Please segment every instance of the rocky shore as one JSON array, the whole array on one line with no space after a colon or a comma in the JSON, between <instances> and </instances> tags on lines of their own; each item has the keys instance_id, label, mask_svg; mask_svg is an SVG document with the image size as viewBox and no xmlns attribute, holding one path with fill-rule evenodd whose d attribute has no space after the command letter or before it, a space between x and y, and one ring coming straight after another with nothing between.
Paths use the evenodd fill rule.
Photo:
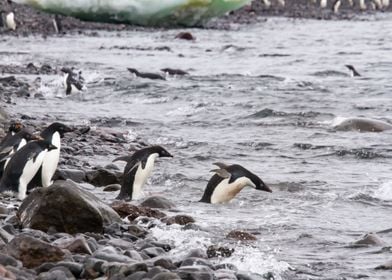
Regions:
<instances>
[{"instance_id":1,"label":"rocky shore","mask_svg":"<svg viewBox=\"0 0 392 280\"><path fill-rule=\"evenodd\" d=\"M361 8L357 5L350 6L349 1L342 1L339 11L334 12L332 6L334 1L328 1L327 7L321 8L318 1L302 0L286 0L284 7L279 1L266 1L254 0L251 4L229 14L224 17L212 20L203 27L211 28L224 29L229 28L231 24L247 24L265 20L266 17L273 16L281 16L293 18L307 18L331 20L336 19L343 19L348 20L353 19L360 15L376 13L388 12L392 10L391 6L380 8L375 7L374 5L368 4L365 9ZM0 9L5 13L14 12L17 27L15 31L0 26L0 34L23 36L28 36L34 34L45 36L58 34L59 35L67 33L81 33L85 35L95 35L97 30L115 31L143 29L146 28L123 24L119 24L88 22L83 21L70 17L50 14L36 10L28 6L6 1L0 2ZM54 23L55 20L57 24L57 31Z\"/></svg>"}]
</instances>

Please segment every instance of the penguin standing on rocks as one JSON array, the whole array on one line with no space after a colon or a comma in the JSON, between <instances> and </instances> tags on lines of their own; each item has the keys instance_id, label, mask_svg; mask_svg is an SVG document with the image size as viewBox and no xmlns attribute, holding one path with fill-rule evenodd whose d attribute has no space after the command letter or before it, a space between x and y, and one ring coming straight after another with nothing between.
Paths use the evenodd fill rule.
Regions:
<instances>
[{"instance_id":1,"label":"penguin standing on rocks","mask_svg":"<svg viewBox=\"0 0 392 280\"><path fill-rule=\"evenodd\" d=\"M214 204L219 203L224 203L228 202L236 196L244 187L249 186L261 191L272 192L272 190L256 175L251 172L240 165L235 164L233 165L227 165L223 163L213 163L220 168L212 170L215 173L209 181L206 188L202 198L200 202L210 203Z\"/></svg>"},{"instance_id":2,"label":"penguin standing on rocks","mask_svg":"<svg viewBox=\"0 0 392 280\"><path fill-rule=\"evenodd\" d=\"M22 123L18 122L12 122L9 127L6 135L2 140L0 143L0 147L12 136L14 135L22 129L24 128L24 125Z\"/></svg>"},{"instance_id":3,"label":"penguin standing on rocks","mask_svg":"<svg viewBox=\"0 0 392 280\"><path fill-rule=\"evenodd\" d=\"M16 25L14 17L14 13L12 12L11 12L7 14L5 18L5 23L7 28L12 30L15 31L16 29Z\"/></svg>"},{"instance_id":4,"label":"penguin standing on rocks","mask_svg":"<svg viewBox=\"0 0 392 280\"><path fill-rule=\"evenodd\" d=\"M47 152L57 149L56 147L46 140L40 140L36 141L31 141L13 155L8 164L0 181L0 192L5 192L9 191L18 193L17 198L23 200L26 196L27 186L39 169Z\"/></svg>"},{"instance_id":5,"label":"penguin standing on rocks","mask_svg":"<svg viewBox=\"0 0 392 280\"><path fill-rule=\"evenodd\" d=\"M22 130L10 137L5 141L4 141L0 147L0 179L11 157L14 153L20 149L30 141L35 140L42 140L42 138L34 135L25 130Z\"/></svg>"},{"instance_id":6,"label":"penguin standing on rocks","mask_svg":"<svg viewBox=\"0 0 392 280\"><path fill-rule=\"evenodd\" d=\"M339 12L339 11L341 4L341 0L335 0L333 4L332 9L333 13L338 14Z\"/></svg>"},{"instance_id":7,"label":"penguin standing on rocks","mask_svg":"<svg viewBox=\"0 0 392 280\"><path fill-rule=\"evenodd\" d=\"M50 186L53 182L52 183L52 178L57 168L60 156L61 142L61 138L63 138L65 133L73 131L71 128L61 123L55 122L42 131L40 135L43 139L50 143L57 148L48 152L45 156L43 160L42 165L36 176L40 176L40 180L41 186L46 187ZM36 178L35 178L34 182L38 182Z\"/></svg>"},{"instance_id":8,"label":"penguin standing on rocks","mask_svg":"<svg viewBox=\"0 0 392 280\"><path fill-rule=\"evenodd\" d=\"M137 151L131 156L126 156L117 158L113 161L123 161L127 162L127 163L124 169L123 178L121 189L117 199L132 200L140 197L142 189L149 175L151 174L156 158L161 157L173 157L170 153L160 146L153 146L144 148Z\"/></svg>"}]
</instances>

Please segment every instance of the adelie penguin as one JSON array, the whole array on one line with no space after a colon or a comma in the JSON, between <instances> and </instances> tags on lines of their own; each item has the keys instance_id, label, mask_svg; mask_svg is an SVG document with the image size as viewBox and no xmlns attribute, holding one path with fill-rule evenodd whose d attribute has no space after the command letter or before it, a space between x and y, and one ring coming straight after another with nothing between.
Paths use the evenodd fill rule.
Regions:
<instances>
[{"instance_id":1,"label":"adelie penguin","mask_svg":"<svg viewBox=\"0 0 392 280\"><path fill-rule=\"evenodd\" d=\"M80 70L77 74L72 69L64 67L60 70L64 73L64 86L66 89L66 95L70 95L72 93L78 92L84 90L85 88L84 83L84 79L81 74L82 74Z\"/></svg>"},{"instance_id":2,"label":"adelie penguin","mask_svg":"<svg viewBox=\"0 0 392 280\"><path fill-rule=\"evenodd\" d=\"M57 168L60 156L61 144L61 138L63 138L65 133L73 131L70 127L58 122L54 122L41 132L40 136L45 140L58 148L48 152L43 158L42 165L37 173L34 178L32 184L34 185L28 187L33 187L38 185L44 187L49 187L52 183L52 178Z\"/></svg>"},{"instance_id":3,"label":"adelie penguin","mask_svg":"<svg viewBox=\"0 0 392 280\"><path fill-rule=\"evenodd\" d=\"M244 187L249 186L258 190L269 192L273 191L256 175L251 172L240 165L235 164L233 165L227 165L223 163L215 163L213 164L220 168L212 170L210 170L216 173L211 177L208 183L202 198L200 202L210 203L215 204L220 203L224 203L228 202L234 198Z\"/></svg>"},{"instance_id":4,"label":"adelie penguin","mask_svg":"<svg viewBox=\"0 0 392 280\"><path fill-rule=\"evenodd\" d=\"M0 143L0 148L3 144L3 143L7 141L10 137L14 135L20 131L24 128L24 125L22 123L18 122L12 122L9 127L6 136L2 139Z\"/></svg>"},{"instance_id":5,"label":"adelie penguin","mask_svg":"<svg viewBox=\"0 0 392 280\"><path fill-rule=\"evenodd\" d=\"M45 140L39 140L37 141L31 141L13 155L8 164L0 181L0 192L6 192L10 191L18 194L18 199L23 200L26 196L27 186L39 169L47 153L58 148Z\"/></svg>"},{"instance_id":6,"label":"adelie penguin","mask_svg":"<svg viewBox=\"0 0 392 280\"><path fill-rule=\"evenodd\" d=\"M139 72L137 69L133 68L127 68L127 70L131 73L132 73L136 76L141 78L154 79L163 80L167 80L164 77L159 74L153 73L143 72Z\"/></svg>"},{"instance_id":7,"label":"adelie penguin","mask_svg":"<svg viewBox=\"0 0 392 280\"><path fill-rule=\"evenodd\" d=\"M141 194L144 185L152 171L156 158L161 157L173 157L170 153L161 146L153 146L144 148L137 151L131 156L126 156L117 158L113 161L123 161L127 162L127 163L124 169L123 178L121 189L117 199L131 200L139 198Z\"/></svg>"},{"instance_id":8,"label":"adelie penguin","mask_svg":"<svg viewBox=\"0 0 392 280\"><path fill-rule=\"evenodd\" d=\"M10 137L0 145L0 179L11 157L14 153L20 149L30 141L35 140L39 140L43 138L33 135L26 130L22 130Z\"/></svg>"},{"instance_id":9,"label":"adelie penguin","mask_svg":"<svg viewBox=\"0 0 392 280\"><path fill-rule=\"evenodd\" d=\"M349 69L351 77L357 77L361 76L356 70L353 65L345 65L345 67Z\"/></svg>"}]
</instances>

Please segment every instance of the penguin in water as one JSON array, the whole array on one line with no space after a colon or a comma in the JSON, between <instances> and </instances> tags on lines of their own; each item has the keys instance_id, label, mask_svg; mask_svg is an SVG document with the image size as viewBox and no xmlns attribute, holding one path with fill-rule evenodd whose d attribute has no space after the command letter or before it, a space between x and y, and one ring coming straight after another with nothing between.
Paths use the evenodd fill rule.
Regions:
<instances>
[{"instance_id":1,"label":"penguin in water","mask_svg":"<svg viewBox=\"0 0 392 280\"><path fill-rule=\"evenodd\" d=\"M125 156L117 158L112 162L119 161L123 161L127 162L127 163L124 169L123 178L121 189L117 199L132 200L140 197L142 189L149 175L151 174L156 158L161 157L174 157L166 150L160 146L152 146L150 147L144 148L137 151L131 156Z\"/></svg>"},{"instance_id":2,"label":"penguin in water","mask_svg":"<svg viewBox=\"0 0 392 280\"><path fill-rule=\"evenodd\" d=\"M220 168L212 170L210 170L216 173L211 177L208 183L202 198L200 202L210 203L214 204L219 203L224 203L228 202L234 198L238 192L240 192L244 187L249 186L261 191L272 192L272 190L256 175L251 172L240 165L235 164L233 165L227 165L223 163L213 163Z\"/></svg>"},{"instance_id":3,"label":"penguin in water","mask_svg":"<svg viewBox=\"0 0 392 280\"><path fill-rule=\"evenodd\" d=\"M69 127L59 122L55 122L50 125L45 129L41 132L40 136L45 140L51 143L52 145L58 148L47 152L43 160L42 165L39 171L36 176L41 178L34 178L34 182L40 182L42 187L46 187L50 186L53 182L52 183L52 178L57 168L60 156L61 142L61 138L63 138L65 133L74 131Z\"/></svg>"},{"instance_id":4,"label":"penguin in water","mask_svg":"<svg viewBox=\"0 0 392 280\"><path fill-rule=\"evenodd\" d=\"M5 192L9 191L18 193L18 199L23 200L26 196L27 186L39 169L47 152L57 149L56 147L46 140L40 140L36 141L31 141L13 155L8 164L0 181L0 192Z\"/></svg>"},{"instance_id":5,"label":"penguin in water","mask_svg":"<svg viewBox=\"0 0 392 280\"><path fill-rule=\"evenodd\" d=\"M167 80L164 77L159 74L154 73L140 72L137 69L133 68L127 68L128 71L136 75L137 77L150 79Z\"/></svg>"},{"instance_id":6,"label":"penguin in water","mask_svg":"<svg viewBox=\"0 0 392 280\"><path fill-rule=\"evenodd\" d=\"M75 73L72 68L68 68L64 67L60 70L64 73L64 85L66 89L66 95L70 95L72 93L78 92L83 90L84 89L85 89L84 83L84 79L81 72Z\"/></svg>"},{"instance_id":7,"label":"penguin in water","mask_svg":"<svg viewBox=\"0 0 392 280\"><path fill-rule=\"evenodd\" d=\"M3 143L7 141L10 137L14 135L18 132L22 130L24 127L24 125L22 123L18 122L12 122L9 127L6 136L2 139L0 143L0 148L3 144Z\"/></svg>"},{"instance_id":8,"label":"penguin in water","mask_svg":"<svg viewBox=\"0 0 392 280\"><path fill-rule=\"evenodd\" d=\"M0 146L0 179L11 157L14 153L20 149L30 141L35 140L42 140L42 138L38 136L33 135L27 131L26 130L22 130L10 137Z\"/></svg>"},{"instance_id":9,"label":"penguin in water","mask_svg":"<svg viewBox=\"0 0 392 280\"><path fill-rule=\"evenodd\" d=\"M353 65L345 65L345 67L349 69L351 77L355 77L362 76L358 73L360 72L357 72Z\"/></svg>"}]
</instances>

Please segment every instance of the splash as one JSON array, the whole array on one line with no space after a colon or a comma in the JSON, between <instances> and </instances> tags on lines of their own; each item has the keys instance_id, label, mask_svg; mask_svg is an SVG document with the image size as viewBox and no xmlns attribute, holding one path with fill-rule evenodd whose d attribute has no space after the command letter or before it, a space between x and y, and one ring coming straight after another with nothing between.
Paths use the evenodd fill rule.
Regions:
<instances>
[{"instance_id":1,"label":"splash","mask_svg":"<svg viewBox=\"0 0 392 280\"><path fill-rule=\"evenodd\" d=\"M388 181L390 182L383 183L379 188L375 190L373 196L381 200L385 200L392 201L392 181Z\"/></svg>"}]
</instances>

